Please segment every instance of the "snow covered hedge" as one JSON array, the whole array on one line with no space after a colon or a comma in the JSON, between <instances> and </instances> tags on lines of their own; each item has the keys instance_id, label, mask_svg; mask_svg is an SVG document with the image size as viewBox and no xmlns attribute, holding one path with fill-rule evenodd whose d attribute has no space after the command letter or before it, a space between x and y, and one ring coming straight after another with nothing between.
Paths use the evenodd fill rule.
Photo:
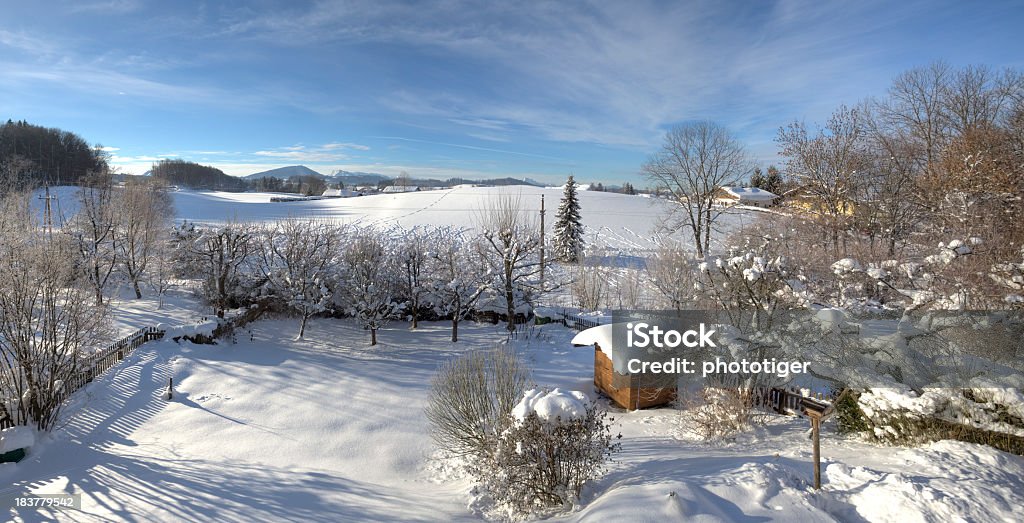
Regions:
<instances>
[{"instance_id":1,"label":"snow covered hedge","mask_svg":"<svg viewBox=\"0 0 1024 523\"><path fill-rule=\"evenodd\" d=\"M944 439L952 439L987 444L1008 452L1024 455L1024 395L1017 389L989 387L959 389L947 388L928 388L919 394L909 389L889 388L872 388L851 396L836 406L841 431L862 433L870 439L887 444L918 444Z\"/></svg>"}]
</instances>

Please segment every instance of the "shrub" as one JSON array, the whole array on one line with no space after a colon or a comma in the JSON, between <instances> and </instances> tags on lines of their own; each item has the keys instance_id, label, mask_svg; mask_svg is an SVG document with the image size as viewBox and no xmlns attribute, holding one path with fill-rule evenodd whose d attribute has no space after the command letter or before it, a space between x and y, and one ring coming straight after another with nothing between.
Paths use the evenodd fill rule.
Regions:
<instances>
[{"instance_id":1,"label":"shrub","mask_svg":"<svg viewBox=\"0 0 1024 523\"><path fill-rule=\"evenodd\" d=\"M840 395L835 404L835 416L839 433L844 434L861 433L870 430L870 422L858 405L859 393L850 391Z\"/></svg>"},{"instance_id":2,"label":"shrub","mask_svg":"<svg viewBox=\"0 0 1024 523\"><path fill-rule=\"evenodd\" d=\"M432 427L432 437L439 448L455 456L479 460L489 459L497 445L497 438L508 425L511 411L522 396L529 381L529 371L513 350L507 347L498 347L490 350L470 352L443 364L434 378L426 410L426 416Z\"/></svg>"},{"instance_id":3,"label":"shrub","mask_svg":"<svg viewBox=\"0 0 1024 523\"><path fill-rule=\"evenodd\" d=\"M538 514L569 505L578 497L584 483L601 475L613 453L620 449L619 435L612 436L610 428L610 418L592 402L588 402L582 415L544 419L532 411L521 419L514 419L497 440L497 447L492 460L477 463L471 471L482 488L491 498L496 506L506 508L515 516Z\"/></svg>"},{"instance_id":4,"label":"shrub","mask_svg":"<svg viewBox=\"0 0 1024 523\"><path fill-rule=\"evenodd\" d=\"M689 428L693 433L704 440L713 441L727 439L756 425L763 424L766 414L758 409L755 404L755 399L749 390L741 387L706 386L694 393L679 397L677 405L684 411Z\"/></svg>"}]
</instances>

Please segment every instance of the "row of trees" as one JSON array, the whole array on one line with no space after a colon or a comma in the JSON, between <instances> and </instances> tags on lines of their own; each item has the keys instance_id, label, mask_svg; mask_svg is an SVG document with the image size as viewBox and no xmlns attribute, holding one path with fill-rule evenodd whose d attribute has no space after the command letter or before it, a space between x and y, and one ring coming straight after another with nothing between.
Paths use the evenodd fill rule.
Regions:
<instances>
[{"instance_id":1,"label":"row of trees","mask_svg":"<svg viewBox=\"0 0 1024 523\"><path fill-rule=\"evenodd\" d=\"M153 165L150 175L170 185L182 186L197 189L240 191L248 190L248 184L246 180L228 175L216 168L178 159L164 159Z\"/></svg>"},{"instance_id":2,"label":"row of trees","mask_svg":"<svg viewBox=\"0 0 1024 523\"><path fill-rule=\"evenodd\" d=\"M656 191L678 203L662 225L668 230L686 230L693 238L697 258L708 256L720 217L729 210L716 203L718 189L750 178L752 184L785 196L795 218L778 220L775 233L788 235L789 255L807 260L810 277L826 276L835 260L850 258L877 274L888 273L893 279L875 287L896 286L899 271L884 270L910 263L922 264L938 244L969 245L952 251L959 262L943 269L941 279L932 272L905 277L912 290L943 280L949 284L937 292L973 295L961 301L964 306L984 306L1003 289L991 268L1020 262L1024 235L1024 143L1024 74L971 65L957 70L941 62L898 75L885 96L867 99L853 107L840 106L823 126L816 127L797 121L780 128L777 139L785 165L786 179L773 167L765 174L754 168L738 139L725 128L712 122L693 122L676 127L667 134L661 150L652 155L641 169Z\"/></svg>"},{"instance_id":3,"label":"row of trees","mask_svg":"<svg viewBox=\"0 0 1024 523\"><path fill-rule=\"evenodd\" d=\"M239 223L207 228L185 223L176 229L172 239L177 275L202 280L205 298L221 317L228 309L255 304L294 312L299 318L298 338L303 338L308 320L317 314L330 313L356 317L369 332L374 345L378 328L395 318L406 318L415 326L423 316L451 318L453 342L458 340L458 323L474 310L499 310L506 318L512 331L516 317L524 317L542 290L540 279L539 231L525 215L517 198L501 198L478 214L479 235L451 227L400 229L380 229L375 227L295 220L262 225Z\"/></svg>"},{"instance_id":4,"label":"row of trees","mask_svg":"<svg viewBox=\"0 0 1024 523\"><path fill-rule=\"evenodd\" d=\"M263 177L250 181L250 188L255 191L262 192L279 192L294 193L309 196L318 196L324 193L327 188L327 183L321 178L310 175L295 175L286 179L282 179L275 177Z\"/></svg>"},{"instance_id":5,"label":"row of trees","mask_svg":"<svg viewBox=\"0 0 1024 523\"><path fill-rule=\"evenodd\" d=\"M102 149L91 147L85 140L73 133L54 128L48 128L21 121L16 122L9 120L0 126L0 193L22 190L46 183L53 185L76 183L91 173L105 170L107 162Z\"/></svg>"}]
</instances>

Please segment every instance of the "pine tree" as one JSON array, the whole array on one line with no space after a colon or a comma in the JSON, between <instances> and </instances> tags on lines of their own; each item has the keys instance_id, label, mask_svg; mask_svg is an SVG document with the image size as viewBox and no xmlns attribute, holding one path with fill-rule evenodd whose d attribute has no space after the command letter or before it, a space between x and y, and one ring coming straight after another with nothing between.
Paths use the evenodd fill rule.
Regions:
<instances>
[{"instance_id":1,"label":"pine tree","mask_svg":"<svg viewBox=\"0 0 1024 523\"><path fill-rule=\"evenodd\" d=\"M750 178L749 186L755 188L766 189L765 185L766 179L762 173L761 169L759 168L755 168Z\"/></svg>"},{"instance_id":2,"label":"pine tree","mask_svg":"<svg viewBox=\"0 0 1024 523\"><path fill-rule=\"evenodd\" d=\"M777 195L782 195L784 181L780 172L773 164L767 168L767 175L765 179L764 189Z\"/></svg>"},{"instance_id":3,"label":"pine tree","mask_svg":"<svg viewBox=\"0 0 1024 523\"><path fill-rule=\"evenodd\" d=\"M577 185L572 176L570 176L565 186L564 193L557 212L554 228L554 251L557 258L568 263L579 263L583 248L583 227L581 223L580 206L577 194Z\"/></svg>"}]
</instances>

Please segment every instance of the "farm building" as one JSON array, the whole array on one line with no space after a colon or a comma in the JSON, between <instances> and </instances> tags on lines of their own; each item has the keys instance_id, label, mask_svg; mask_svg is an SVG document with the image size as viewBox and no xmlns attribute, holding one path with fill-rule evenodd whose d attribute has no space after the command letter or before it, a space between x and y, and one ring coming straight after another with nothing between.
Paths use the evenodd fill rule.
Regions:
<instances>
[{"instance_id":1,"label":"farm building","mask_svg":"<svg viewBox=\"0 0 1024 523\"><path fill-rule=\"evenodd\" d=\"M421 190L418 186L401 186L393 185L384 188L383 193L398 193L413 192L417 192Z\"/></svg>"},{"instance_id":2,"label":"farm building","mask_svg":"<svg viewBox=\"0 0 1024 523\"><path fill-rule=\"evenodd\" d=\"M351 197L362 196L363 194L362 192L358 192L346 189L328 189L323 192L322 196L325 198L347 198Z\"/></svg>"},{"instance_id":3,"label":"farm building","mask_svg":"<svg viewBox=\"0 0 1024 523\"><path fill-rule=\"evenodd\" d=\"M779 196L771 192L761 189L753 187L719 187L716 194L716 199L721 203L732 205L747 205L763 207L770 207Z\"/></svg>"},{"instance_id":4,"label":"farm building","mask_svg":"<svg viewBox=\"0 0 1024 523\"><path fill-rule=\"evenodd\" d=\"M575 346L594 346L594 384L603 393L609 397L618 405L629 410L634 410L668 404L676 398L676 386L664 386L664 383L656 384L646 377L638 374L630 374L626 369L625 361L615 362L615 356L613 338L613 325L607 324L585 330L577 334L570 342Z\"/></svg>"}]
</instances>

